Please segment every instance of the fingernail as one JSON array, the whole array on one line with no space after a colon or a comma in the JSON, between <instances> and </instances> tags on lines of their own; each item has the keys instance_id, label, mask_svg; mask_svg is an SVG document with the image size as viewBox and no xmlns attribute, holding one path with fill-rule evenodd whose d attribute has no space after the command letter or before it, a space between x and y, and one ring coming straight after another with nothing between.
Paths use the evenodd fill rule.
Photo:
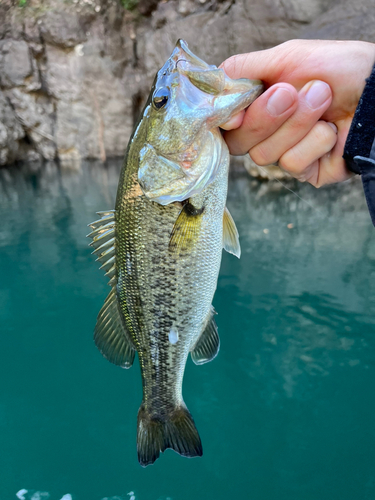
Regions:
<instances>
[{"instance_id":1,"label":"fingernail","mask_svg":"<svg viewBox=\"0 0 375 500\"><path fill-rule=\"evenodd\" d=\"M305 97L307 103L312 109L316 109L323 105L330 96L331 92L330 88L328 84L322 81L315 81L311 86L308 91Z\"/></svg>"},{"instance_id":2,"label":"fingernail","mask_svg":"<svg viewBox=\"0 0 375 500\"><path fill-rule=\"evenodd\" d=\"M290 108L294 102L294 98L292 94L289 90L282 88L278 88L271 96L268 101L267 106L267 110L270 114L274 116L278 116L282 114Z\"/></svg>"},{"instance_id":3,"label":"fingernail","mask_svg":"<svg viewBox=\"0 0 375 500\"><path fill-rule=\"evenodd\" d=\"M334 131L337 135L338 130L336 125L334 123L330 122L326 122Z\"/></svg>"}]
</instances>

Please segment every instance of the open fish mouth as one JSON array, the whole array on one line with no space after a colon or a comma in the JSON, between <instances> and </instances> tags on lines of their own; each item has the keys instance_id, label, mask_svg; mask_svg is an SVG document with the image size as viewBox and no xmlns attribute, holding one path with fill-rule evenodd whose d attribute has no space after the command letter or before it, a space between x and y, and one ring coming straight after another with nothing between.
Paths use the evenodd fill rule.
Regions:
<instances>
[{"instance_id":1,"label":"open fish mouth","mask_svg":"<svg viewBox=\"0 0 375 500\"><path fill-rule=\"evenodd\" d=\"M217 150L218 126L242 109L246 108L263 90L262 82L243 79L233 80L226 75L224 70L208 64L193 54L183 40L179 40L171 56L157 74L149 105L143 113L150 121L145 145L140 152L139 160L138 181L146 197L163 205L184 200L203 191L215 178L220 160L220 154Z\"/></svg>"}]
</instances>

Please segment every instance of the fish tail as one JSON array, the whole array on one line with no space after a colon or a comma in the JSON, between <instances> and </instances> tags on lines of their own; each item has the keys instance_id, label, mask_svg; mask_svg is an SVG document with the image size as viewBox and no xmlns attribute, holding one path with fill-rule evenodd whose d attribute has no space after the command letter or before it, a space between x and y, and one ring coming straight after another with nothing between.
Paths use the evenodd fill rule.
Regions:
<instances>
[{"instance_id":1,"label":"fish tail","mask_svg":"<svg viewBox=\"0 0 375 500\"><path fill-rule=\"evenodd\" d=\"M138 423L137 446L139 463L144 467L153 463L159 457L160 452L164 452L167 448L171 448L182 456L191 457L202 456L202 446L200 438L192 417L186 406L180 406L175 408L168 414L161 417L156 417L148 413L142 405L139 410L138 415Z\"/></svg>"}]
</instances>

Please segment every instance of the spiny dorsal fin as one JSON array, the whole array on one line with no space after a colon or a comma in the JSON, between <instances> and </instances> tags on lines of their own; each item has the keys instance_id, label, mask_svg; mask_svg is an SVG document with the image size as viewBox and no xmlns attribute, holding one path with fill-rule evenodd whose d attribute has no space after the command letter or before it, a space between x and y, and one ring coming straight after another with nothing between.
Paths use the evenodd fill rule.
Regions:
<instances>
[{"instance_id":1,"label":"spiny dorsal fin","mask_svg":"<svg viewBox=\"0 0 375 500\"><path fill-rule=\"evenodd\" d=\"M92 253L97 255L97 261L100 261L101 265L100 269L103 269L107 272L104 274L110 278L109 285L113 287L116 283L116 278L115 273L116 269L115 258L115 211L97 212L102 218L88 225L94 230L86 236L94 240L89 244L94 247L94 251Z\"/></svg>"},{"instance_id":2,"label":"spiny dorsal fin","mask_svg":"<svg viewBox=\"0 0 375 500\"><path fill-rule=\"evenodd\" d=\"M130 368L134 362L135 350L131 338L123 321L119 307L116 295L115 287L117 283L116 274L115 249L115 211L97 212L102 218L88 225L94 230L88 235L93 241L89 244L95 248L92 253L97 255L97 259L101 264L100 268L105 270L105 276L110 277L109 285L113 288L107 297L103 306L99 313L94 333L94 340L96 345L105 358L114 364L119 365L125 368Z\"/></svg>"},{"instance_id":3,"label":"spiny dorsal fin","mask_svg":"<svg viewBox=\"0 0 375 500\"><path fill-rule=\"evenodd\" d=\"M223 248L228 252L234 255L240 259L241 251L239 240L239 235L234 221L228 209L225 207L223 218Z\"/></svg>"},{"instance_id":4,"label":"spiny dorsal fin","mask_svg":"<svg viewBox=\"0 0 375 500\"><path fill-rule=\"evenodd\" d=\"M200 365L210 361L214 359L217 355L219 351L220 345L220 341L217 326L214 317L216 313L212 305L211 308L206 326L203 332L199 338L196 344L191 352L192 359L195 364Z\"/></svg>"},{"instance_id":5,"label":"spiny dorsal fin","mask_svg":"<svg viewBox=\"0 0 375 500\"><path fill-rule=\"evenodd\" d=\"M111 362L124 368L130 368L133 364L135 353L135 349L132 343L131 338L122 320L118 305L115 289L113 287L104 303L104 304L98 315L94 333L94 340L96 345L105 358Z\"/></svg>"},{"instance_id":6,"label":"spiny dorsal fin","mask_svg":"<svg viewBox=\"0 0 375 500\"><path fill-rule=\"evenodd\" d=\"M186 203L182 209L174 225L171 235L169 245L169 251L174 254L178 255L183 252L189 252L196 241L198 236L201 222L201 216L205 208L197 209L190 203Z\"/></svg>"}]
</instances>

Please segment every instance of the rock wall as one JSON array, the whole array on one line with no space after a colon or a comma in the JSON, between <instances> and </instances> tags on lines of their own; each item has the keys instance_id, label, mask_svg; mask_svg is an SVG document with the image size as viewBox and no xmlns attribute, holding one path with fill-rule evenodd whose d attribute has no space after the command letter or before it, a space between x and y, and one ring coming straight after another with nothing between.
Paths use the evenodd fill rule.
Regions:
<instances>
[{"instance_id":1,"label":"rock wall","mask_svg":"<svg viewBox=\"0 0 375 500\"><path fill-rule=\"evenodd\" d=\"M0 4L0 166L20 160L35 160L95 158L100 159L123 155L134 124L146 98L155 73L169 55L178 37L186 39L193 51L209 62L219 64L231 54L267 48L292 38L362 39L375 42L375 13L370 0L343 3L335 0L137 0L89 0L3 0Z\"/></svg>"}]
</instances>

